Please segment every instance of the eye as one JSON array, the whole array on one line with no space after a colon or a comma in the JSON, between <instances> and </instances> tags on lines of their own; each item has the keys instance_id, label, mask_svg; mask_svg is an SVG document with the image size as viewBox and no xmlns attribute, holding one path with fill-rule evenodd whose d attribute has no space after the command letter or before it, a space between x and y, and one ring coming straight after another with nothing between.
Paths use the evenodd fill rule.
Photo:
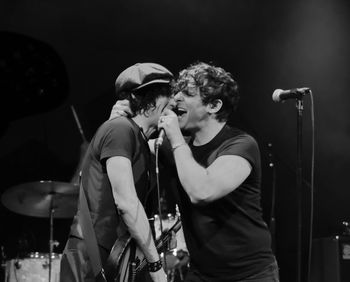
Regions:
<instances>
[{"instance_id":1,"label":"eye","mask_svg":"<svg viewBox=\"0 0 350 282\"><path fill-rule=\"evenodd\" d=\"M192 91L190 91L187 89L182 91L183 95L190 97L196 96L194 95L196 94Z\"/></svg>"}]
</instances>

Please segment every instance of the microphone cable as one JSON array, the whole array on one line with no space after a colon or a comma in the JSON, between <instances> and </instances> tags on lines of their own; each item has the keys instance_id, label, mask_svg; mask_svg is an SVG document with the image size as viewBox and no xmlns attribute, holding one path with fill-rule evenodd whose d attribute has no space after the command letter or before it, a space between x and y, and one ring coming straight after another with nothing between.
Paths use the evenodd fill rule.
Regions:
<instances>
[{"instance_id":1,"label":"microphone cable","mask_svg":"<svg viewBox=\"0 0 350 282\"><path fill-rule=\"evenodd\" d=\"M162 216L161 203L160 190L159 171L159 160L158 162L159 156L159 147L161 146L155 144L155 165L156 177L157 195L158 209L160 228L160 238L162 238L163 232ZM163 259L165 272L168 277L167 270L166 250L166 249L166 247L163 252Z\"/></svg>"}]
</instances>

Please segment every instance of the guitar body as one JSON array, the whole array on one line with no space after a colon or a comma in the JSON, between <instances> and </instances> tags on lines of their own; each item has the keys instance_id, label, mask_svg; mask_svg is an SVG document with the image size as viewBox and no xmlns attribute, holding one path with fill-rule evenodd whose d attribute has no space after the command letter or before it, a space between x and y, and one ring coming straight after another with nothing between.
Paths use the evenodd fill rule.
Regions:
<instances>
[{"instance_id":1,"label":"guitar body","mask_svg":"<svg viewBox=\"0 0 350 282\"><path fill-rule=\"evenodd\" d=\"M131 237L129 233L126 233L116 240L107 259L104 269L106 278L108 282L145 282L149 276L146 266L147 262L142 251L138 247L135 242ZM172 232L177 232L181 226L180 217L175 224L156 241L156 247L159 253L163 251L166 244L170 241Z\"/></svg>"},{"instance_id":2,"label":"guitar body","mask_svg":"<svg viewBox=\"0 0 350 282\"><path fill-rule=\"evenodd\" d=\"M138 248L135 242L127 232L125 235L118 239L116 241L111 251L106 263L105 268L105 272L106 278L108 282L127 282L146 281L143 279L141 279L142 274L147 274L146 271L142 272L139 271L141 265L146 264L146 261L142 251Z\"/></svg>"}]
</instances>

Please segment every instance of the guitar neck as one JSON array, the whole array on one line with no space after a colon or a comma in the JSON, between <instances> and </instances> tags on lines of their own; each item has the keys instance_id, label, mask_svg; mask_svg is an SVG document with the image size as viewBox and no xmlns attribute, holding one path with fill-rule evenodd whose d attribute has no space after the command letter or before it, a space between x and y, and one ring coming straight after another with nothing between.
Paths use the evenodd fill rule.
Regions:
<instances>
[{"instance_id":1,"label":"guitar neck","mask_svg":"<svg viewBox=\"0 0 350 282\"><path fill-rule=\"evenodd\" d=\"M181 221L179 217L176 222L171 228L161 235L159 239L156 242L156 247L158 252L161 252L164 245L166 245L171 238L173 232L178 232L181 227Z\"/></svg>"},{"instance_id":2,"label":"guitar neck","mask_svg":"<svg viewBox=\"0 0 350 282\"><path fill-rule=\"evenodd\" d=\"M171 228L161 235L159 239L155 241L156 245L156 248L159 254L160 253L161 253L164 247L168 243L171 238L173 232L178 232L181 227L181 221L179 217L176 222ZM143 259L142 261L136 269L137 273L138 272L145 268L147 264L147 263L146 259Z\"/></svg>"}]
</instances>

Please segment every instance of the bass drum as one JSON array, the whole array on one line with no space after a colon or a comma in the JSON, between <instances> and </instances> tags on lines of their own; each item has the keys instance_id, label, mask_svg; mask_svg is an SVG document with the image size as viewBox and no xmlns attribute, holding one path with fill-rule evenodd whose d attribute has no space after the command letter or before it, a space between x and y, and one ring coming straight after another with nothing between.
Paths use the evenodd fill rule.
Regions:
<instances>
[{"instance_id":1,"label":"bass drum","mask_svg":"<svg viewBox=\"0 0 350 282\"><path fill-rule=\"evenodd\" d=\"M13 259L6 262L5 282L45 282L49 281L49 254L45 253L34 252L29 254L26 258L17 259ZM51 282L59 282L60 264L61 254L52 254L51 271Z\"/></svg>"}]
</instances>

